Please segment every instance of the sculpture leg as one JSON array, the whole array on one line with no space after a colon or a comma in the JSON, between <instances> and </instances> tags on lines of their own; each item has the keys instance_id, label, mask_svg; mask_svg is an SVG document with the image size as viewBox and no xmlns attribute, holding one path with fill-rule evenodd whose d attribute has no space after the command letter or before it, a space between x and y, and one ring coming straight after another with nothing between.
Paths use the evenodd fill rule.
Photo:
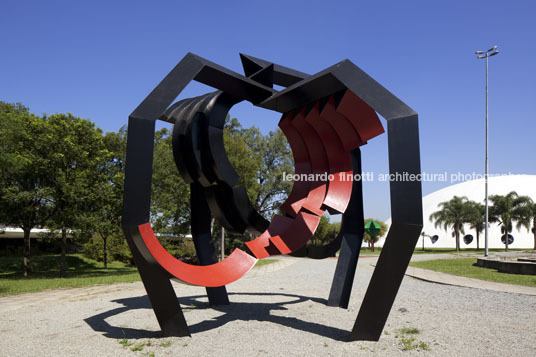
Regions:
<instances>
[{"instance_id":1,"label":"sculpture leg","mask_svg":"<svg viewBox=\"0 0 536 357\"><path fill-rule=\"evenodd\" d=\"M197 255L200 265L207 265L214 264L218 262L216 250L212 239L211 228L211 215L202 187L198 182L190 183L191 201L191 231ZM228 294L224 285L220 287L207 287L206 290L210 305L224 305L229 304Z\"/></svg>"},{"instance_id":2,"label":"sculpture leg","mask_svg":"<svg viewBox=\"0 0 536 357\"><path fill-rule=\"evenodd\" d=\"M390 228L350 336L348 340L367 340L376 341L380 338L382 331L391 309L422 229L422 196L420 179L395 179L390 181L392 224ZM389 164L390 175L402 174L413 175L420 175L420 163L418 127L418 119L416 115L388 120Z\"/></svg>"},{"instance_id":3,"label":"sculpture leg","mask_svg":"<svg viewBox=\"0 0 536 357\"><path fill-rule=\"evenodd\" d=\"M139 235L139 231L137 231L137 227L132 229L124 227L123 230L132 253L137 268L152 306L158 322L160 326L163 336L168 337L174 336L178 337L191 336L188 327L168 274L159 266L149 264L143 257L132 242L135 235Z\"/></svg>"},{"instance_id":4,"label":"sculpture leg","mask_svg":"<svg viewBox=\"0 0 536 357\"><path fill-rule=\"evenodd\" d=\"M415 247L421 230L421 226L404 225L392 225L389 233L384 244L379 258L350 336L349 341L361 340L378 341L392 306Z\"/></svg>"},{"instance_id":5,"label":"sculpture leg","mask_svg":"<svg viewBox=\"0 0 536 357\"><path fill-rule=\"evenodd\" d=\"M347 209L343 215L342 220L340 234L342 237L342 243L332 284L328 300L328 306L347 308L351 293L359 254L363 239L364 231L364 220L362 190L362 180L357 181L353 181L351 197ZM354 174L361 174L361 156L360 149L358 148L351 152L353 171Z\"/></svg>"},{"instance_id":6,"label":"sculpture leg","mask_svg":"<svg viewBox=\"0 0 536 357\"><path fill-rule=\"evenodd\" d=\"M149 221L149 213L152 171L152 158L154 135L154 121L147 121L131 117L128 128L127 155L128 164L125 169L125 186L123 222L123 230L141 278L161 329L164 336L190 336L189 330L174 290L171 284L169 274L159 265L147 259L137 247L144 245L138 226Z\"/></svg>"}]
</instances>

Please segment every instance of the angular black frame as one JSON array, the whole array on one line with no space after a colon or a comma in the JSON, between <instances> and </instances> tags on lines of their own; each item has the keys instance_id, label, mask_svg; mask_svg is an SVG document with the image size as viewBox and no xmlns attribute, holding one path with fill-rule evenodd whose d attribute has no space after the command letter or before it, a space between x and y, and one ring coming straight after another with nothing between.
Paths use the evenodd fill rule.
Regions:
<instances>
[{"instance_id":1,"label":"angular black frame","mask_svg":"<svg viewBox=\"0 0 536 357\"><path fill-rule=\"evenodd\" d=\"M238 100L247 100L258 106L284 113L345 89L349 89L387 120L389 171L391 175L417 175L421 172L417 113L351 62L345 60L312 76L250 56L241 55L246 77L192 54L188 53L129 116L122 227L158 321L165 336L190 336L189 330L168 274L154 259L143 242L138 226L149 221L154 132L156 122L190 81L194 80L231 94ZM392 223L350 336L348 340L378 340L380 336L410 260L422 228L422 194L420 181L403 181L391 180L390 185L391 215ZM343 224L343 242L328 304L342 307L347 306L353 281L363 234L362 228ZM343 216L343 221L362 220L362 199L359 217L351 216L357 213L348 210ZM278 92L272 88L273 83L288 87ZM360 160L354 153L352 161Z\"/></svg>"}]
</instances>

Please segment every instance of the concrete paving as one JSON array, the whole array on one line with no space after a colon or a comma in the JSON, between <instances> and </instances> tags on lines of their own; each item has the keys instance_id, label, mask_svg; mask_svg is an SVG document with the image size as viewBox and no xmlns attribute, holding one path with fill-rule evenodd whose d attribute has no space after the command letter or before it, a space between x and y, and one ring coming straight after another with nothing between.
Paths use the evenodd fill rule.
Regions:
<instances>
[{"instance_id":1,"label":"concrete paving","mask_svg":"<svg viewBox=\"0 0 536 357\"><path fill-rule=\"evenodd\" d=\"M425 282L408 276L403 281L380 340L376 342L365 341L345 342L360 308L377 257L362 256L359 261L349 309L327 308L326 301L337 259L314 260L283 257L276 263L253 269L243 278L227 286L231 305L209 307L204 288L179 284L174 285L193 337L163 337L141 283L120 284L48 291L0 298L0 356L173 356L345 356L357 354L367 356L503 356L532 355L536 338L536 298L531 295L487 290L477 286L466 287ZM417 334L409 335L403 329L416 329Z\"/></svg>"}]
</instances>

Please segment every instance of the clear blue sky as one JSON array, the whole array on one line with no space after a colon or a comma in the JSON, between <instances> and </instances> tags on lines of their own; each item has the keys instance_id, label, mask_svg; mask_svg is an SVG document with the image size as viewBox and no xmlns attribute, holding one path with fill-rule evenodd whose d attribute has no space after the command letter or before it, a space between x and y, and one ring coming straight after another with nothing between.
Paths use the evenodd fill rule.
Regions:
<instances>
[{"instance_id":1,"label":"clear blue sky","mask_svg":"<svg viewBox=\"0 0 536 357\"><path fill-rule=\"evenodd\" d=\"M312 74L347 57L420 113L422 168L424 172L483 173L484 141L484 62L475 58L474 51L498 45L501 53L490 59L490 172L536 174L534 159L536 119L532 108L536 101L536 45L536 4L532 1L440 1L420 0L376 1L215 1L211 2L179 1L140 2L136 1L3 1L0 13L0 31L3 43L0 61L0 101L23 103L36 113L70 112L93 121L105 131L116 130L126 124L128 115L149 92L187 52L192 52L239 72L241 68L238 52L243 52ZM365 184L365 215L386 220L390 215L387 182L376 182ZM279 115L242 103L231 111L246 126L256 125L266 132L276 127ZM363 148L364 169L380 173L388 172L386 139L384 134ZM423 189L425 194L449 184L444 182L424 182ZM200 85L191 85L184 94L189 96L206 90Z\"/></svg>"}]
</instances>

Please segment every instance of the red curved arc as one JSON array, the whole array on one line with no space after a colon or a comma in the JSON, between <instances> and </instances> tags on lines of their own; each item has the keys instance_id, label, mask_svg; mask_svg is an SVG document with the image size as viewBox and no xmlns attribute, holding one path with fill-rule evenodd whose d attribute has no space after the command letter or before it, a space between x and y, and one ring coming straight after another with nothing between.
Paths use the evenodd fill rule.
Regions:
<instances>
[{"instance_id":1,"label":"red curved arc","mask_svg":"<svg viewBox=\"0 0 536 357\"><path fill-rule=\"evenodd\" d=\"M246 245L257 259L262 259L272 255L280 254L280 251L270 242L270 238L282 234L288 230L294 221L294 219L285 216L275 215L272 220L267 230L259 236L253 240L245 242Z\"/></svg>"},{"instance_id":2,"label":"red curved arc","mask_svg":"<svg viewBox=\"0 0 536 357\"><path fill-rule=\"evenodd\" d=\"M320 137L310 124L305 119L305 114L306 108L301 109L290 122L297 130L302 139L305 144L311 164L311 173L315 175L315 179L310 181L310 189L306 199L302 206L304 208L315 214L320 216L324 214L324 209L321 208L327 192L329 182L327 179L321 180L318 175L324 174L326 177L329 173L329 165L326 150Z\"/></svg>"},{"instance_id":3,"label":"red curved arc","mask_svg":"<svg viewBox=\"0 0 536 357\"><path fill-rule=\"evenodd\" d=\"M279 123L279 126L286 137L291 149L293 155L295 167L295 174L301 175L303 174L307 175L311 173L311 163L305 143L294 126L292 126L290 122L292 118L292 114L288 114L283 117ZM294 217L298 213L306 199L310 189L310 182L303 180L297 180L299 181L294 181L293 186L289 195L285 201L280 207L284 212Z\"/></svg>"},{"instance_id":4,"label":"red curved arc","mask_svg":"<svg viewBox=\"0 0 536 357\"><path fill-rule=\"evenodd\" d=\"M210 287L216 287L226 285L237 280L246 274L256 263L257 259L239 249L235 249L229 256L222 261L215 264L203 266L190 265L175 258L165 250L155 236L150 223L146 223L138 226L142 238L149 251L154 258L165 270L178 279L186 283L199 286Z\"/></svg>"},{"instance_id":5,"label":"red curved arc","mask_svg":"<svg viewBox=\"0 0 536 357\"><path fill-rule=\"evenodd\" d=\"M331 96L320 113L320 115L324 120L328 121L337 133L343 144L345 150L349 151L366 143L361 138L351 122L343 115L336 111L334 96Z\"/></svg>"},{"instance_id":6,"label":"red curved arc","mask_svg":"<svg viewBox=\"0 0 536 357\"><path fill-rule=\"evenodd\" d=\"M350 178L353 173L349 151L366 143L367 140L383 132L383 128L376 114L372 109L351 92L347 91L337 106L332 95L321 110L319 102L315 103L307 114L305 107L294 115L290 114L284 115L279 124L289 143L294 157L296 174L316 174L329 173L333 174L333 180L329 183L320 181L312 182L301 180L295 182L287 200L281 205L281 209L295 218L275 216L267 230L255 239L246 243L254 256L260 259L277 254L289 254L303 247L316 231L325 207L329 207L343 213L350 199L352 188L352 182Z\"/></svg>"},{"instance_id":7,"label":"red curved arc","mask_svg":"<svg viewBox=\"0 0 536 357\"><path fill-rule=\"evenodd\" d=\"M321 217L313 214L306 213L301 211L293 221L290 227L279 235L271 237L270 240L282 254L288 254L297 250L304 246L310 239L316 230L320 221Z\"/></svg>"},{"instance_id":8,"label":"red curved arc","mask_svg":"<svg viewBox=\"0 0 536 357\"><path fill-rule=\"evenodd\" d=\"M348 171L352 169L351 159L349 154L349 150L345 149L342 143L342 140L330 123L320 116L320 104L317 102L308 112L305 119L313 128L319 136L324 145L328 159L330 171L333 172Z\"/></svg>"},{"instance_id":9,"label":"red curved arc","mask_svg":"<svg viewBox=\"0 0 536 357\"><path fill-rule=\"evenodd\" d=\"M352 188L352 181L349 179L353 173L351 160L349 151L345 150L341 140L337 133L331 125L320 116L318 101L310 110L305 119L314 129L320 138L326 151L329 165L329 172L334 175L328 186L328 190L324 199L323 204L341 213L345 211L350 199Z\"/></svg>"},{"instance_id":10,"label":"red curved arc","mask_svg":"<svg viewBox=\"0 0 536 357\"><path fill-rule=\"evenodd\" d=\"M320 221L321 217L316 215L300 211L296 217L292 218L276 215L273 220L269 228L262 234L255 239L246 243L247 246L258 259L262 259L272 255L283 254L288 254L301 248L309 241L317 228Z\"/></svg>"},{"instance_id":11,"label":"red curved arc","mask_svg":"<svg viewBox=\"0 0 536 357\"><path fill-rule=\"evenodd\" d=\"M341 100L337 106L336 111L348 118L352 125L358 133L361 138L365 142L385 132L376 112L373 109L350 90L346 90Z\"/></svg>"}]
</instances>

